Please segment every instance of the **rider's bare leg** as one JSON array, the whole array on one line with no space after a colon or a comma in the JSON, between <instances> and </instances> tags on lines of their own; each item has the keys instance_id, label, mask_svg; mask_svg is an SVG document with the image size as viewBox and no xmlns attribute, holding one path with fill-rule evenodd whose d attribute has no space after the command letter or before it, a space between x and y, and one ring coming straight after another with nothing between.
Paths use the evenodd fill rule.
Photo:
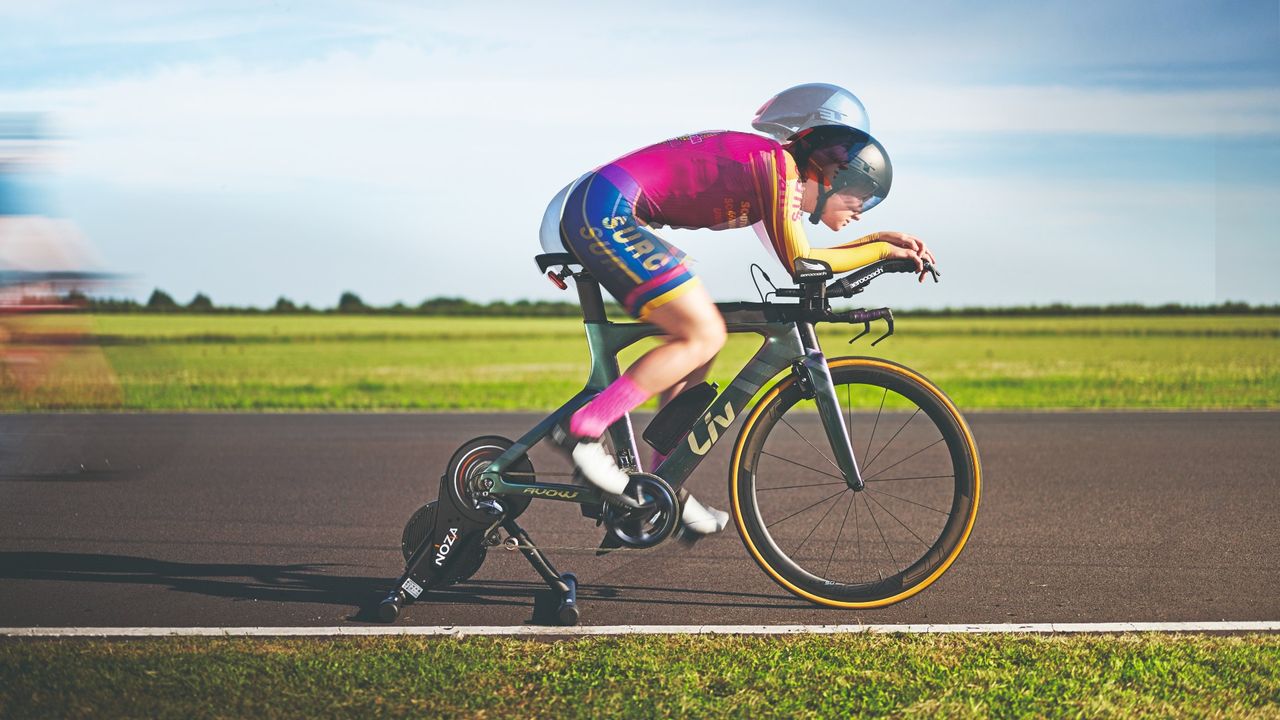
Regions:
<instances>
[{"instance_id":1,"label":"rider's bare leg","mask_svg":"<svg viewBox=\"0 0 1280 720\"><path fill-rule=\"evenodd\" d=\"M699 283L682 295L652 310L644 319L666 331L666 340L634 362L620 378L573 416L570 429L573 434L585 437L596 436L647 398L664 391L709 363L724 345L726 334L723 319L706 290ZM625 486L625 476L611 461L597 443L579 443L573 452L574 461L593 483L612 493L615 486ZM703 534L721 529L727 521L727 514L707 508L690 496L685 503L681 521L693 532Z\"/></svg>"},{"instance_id":2,"label":"rider's bare leg","mask_svg":"<svg viewBox=\"0 0 1280 720\"><path fill-rule=\"evenodd\" d=\"M625 374L631 377L637 385L658 393L669 391L667 400L682 389L687 382L701 382L715 357L722 348L727 337L723 319L707 291L700 284L675 300L653 310L645 320L666 330L668 338L664 344L648 352L629 367ZM703 505L692 494L683 498L682 523L687 530L700 535L715 532L724 528L728 521L728 514Z\"/></svg>"},{"instance_id":3,"label":"rider's bare leg","mask_svg":"<svg viewBox=\"0 0 1280 720\"><path fill-rule=\"evenodd\" d=\"M629 367L624 374L629 377L638 385L655 394L669 390L700 370L704 372L725 343L726 333L723 319L705 288L698 284L679 297L652 310L644 320L663 329L667 335L664 343L649 351Z\"/></svg>"},{"instance_id":4,"label":"rider's bare leg","mask_svg":"<svg viewBox=\"0 0 1280 720\"><path fill-rule=\"evenodd\" d=\"M699 283L678 297L652 310L645 320L663 329L666 333L664 342L643 355L595 399L576 412L571 421L571 432L582 437L595 437L601 435L607 427L650 397L666 390L711 361L724 344L726 333L723 319L706 290Z\"/></svg>"}]
</instances>

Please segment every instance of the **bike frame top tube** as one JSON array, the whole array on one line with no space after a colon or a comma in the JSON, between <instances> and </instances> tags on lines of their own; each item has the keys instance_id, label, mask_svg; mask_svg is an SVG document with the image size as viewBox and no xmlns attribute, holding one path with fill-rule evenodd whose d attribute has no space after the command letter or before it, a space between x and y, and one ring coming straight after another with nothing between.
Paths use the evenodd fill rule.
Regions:
<instances>
[{"instance_id":1,"label":"bike frame top tube","mask_svg":"<svg viewBox=\"0 0 1280 720\"><path fill-rule=\"evenodd\" d=\"M818 362L824 372L826 367L811 324L796 319L790 305L771 305L767 303L718 303L729 333L754 333L763 337L761 346L726 388L717 395L700 422L689 431L660 466L652 471L678 490L701 461L736 422L753 397L769 381L788 369L807 373L815 389L821 391L822 385L835 401L829 373L815 373L811 366ZM565 419L620 376L617 354L644 338L660 335L664 332L655 325L637 322L615 323L605 318L598 283L588 276L577 276L584 309L584 324L591 362L588 379L583 390L524 435L486 469L481 478L492 482L494 494L523 494L579 502L597 502L603 498L592 488L575 485L523 482L501 475L510 465L524 456L530 447L548 435L556 423ZM851 484L861 481L838 407L833 410L820 401L818 407L838 462ZM633 470L640 470L637 448L629 416L625 416L610 428L610 436L621 465ZM832 424L839 426L839 433L833 435Z\"/></svg>"}]
</instances>

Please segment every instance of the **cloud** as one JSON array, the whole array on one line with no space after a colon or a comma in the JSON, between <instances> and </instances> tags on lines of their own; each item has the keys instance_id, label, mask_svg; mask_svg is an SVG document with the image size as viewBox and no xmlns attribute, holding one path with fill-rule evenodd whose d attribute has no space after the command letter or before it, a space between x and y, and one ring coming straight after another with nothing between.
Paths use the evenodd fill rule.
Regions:
<instances>
[{"instance_id":1,"label":"cloud","mask_svg":"<svg viewBox=\"0 0 1280 720\"><path fill-rule=\"evenodd\" d=\"M547 170L560 180L638 145L695 128L744 127L749 114L768 91L734 88L735 107L720 95L670 74L654 82L667 89L661 102L645 103L631 94L600 90L594 78L573 76L537 81L492 76L493 64L475 68L470 50L421 47L386 41L363 53L343 51L280 68L261 68L230 61L174 66L143 76L76 87L0 94L4 105L51 110L78 142L74 170L128 184L205 187L273 184L283 180L337 178L378 185L414 183L430 168L488 167L519 163L526 178ZM1280 89L1124 91L1102 88L867 85L875 130L886 141L911 135L911 142L951 142L958 136L1005 133L1181 137L1280 134ZM631 88L639 80L618 70L618 85ZM644 72L662 72L659 64Z\"/></svg>"},{"instance_id":2,"label":"cloud","mask_svg":"<svg viewBox=\"0 0 1280 720\"><path fill-rule=\"evenodd\" d=\"M876 125L898 132L961 133L1010 133L1176 137L1251 135L1280 135L1280 88L1207 89L1197 90L1122 90L1111 88L1054 86L956 87L907 87L891 92L892 98L877 105Z\"/></svg>"}]
</instances>

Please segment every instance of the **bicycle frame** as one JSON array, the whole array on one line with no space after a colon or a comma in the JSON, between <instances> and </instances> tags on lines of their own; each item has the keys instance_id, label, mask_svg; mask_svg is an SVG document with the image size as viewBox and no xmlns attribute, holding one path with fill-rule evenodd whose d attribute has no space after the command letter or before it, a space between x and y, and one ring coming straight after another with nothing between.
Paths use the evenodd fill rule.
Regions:
<instances>
[{"instance_id":1,"label":"bicycle frame","mask_svg":"<svg viewBox=\"0 0 1280 720\"><path fill-rule=\"evenodd\" d=\"M824 430L844 479L852 489L862 490L863 481L838 404L828 367L812 324L797 317L791 309L799 306L762 303L718 303L729 333L753 333L763 336L762 345L726 388L713 400L701 423L695 423L654 473L678 490L714 446L734 426L753 397L769 381L790 368L807 394L815 399ZM596 488L579 485L517 481L503 472L568 417L620 376L617 354L642 339L662 334L661 328L645 323L615 323L606 319L599 284L587 274L576 274L591 362L589 377L584 389L521 437L479 476L491 495L519 495L588 504L601 504L605 498ZM609 432L620 466L633 471L641 470L633 428L628 414L612 426Z\"/></svg>"},{"instance_id":2,"label":"bicycle frame","mask_svg":"<svg viewBox=\"0 0 1280 720\"><path fill-rule=\"evenodd\" d=\"M508 470L525 456L529 449L620 376L617 354L645 338L662 334L658 327L644 323L614 323L607 319L598 282L585 272L573 273L568 265L579 264L570 254L545 254L535 258L543 272L557 264L562 270L547 273L563 290L567 276L575 276L591 361L589 376L583 389L494 459L464 487L453 485L460 475L442 474L432 533L407 558L405 571L377 609L382 621L393 622L405 604L446 579L459 558L478 547L497 543L495 529L499 526L561 600L557 615L562 624L577 623L576 577L558 573L526 533L493 497L521 496L579 503L589 517L588 506L601 506L609 499L594 487L560 483L520 482L518 472ZM891 261L883 261L827 287L831 269L801 276L802 288L775 288L777 296L801 299L799 303L717 303L728 332L760 334L761 346L725 389L713 399L700 423L694 422L654 473L674 489L679 489L714 446L731 429L763 386L789 369L801 395L814 401L837 466L850 489L861 491L865 486L835 392L830 369L819 345L813 322L862 323L868 332L871 320L886 319L892 335L892 314L887 308L833 313L827 300L828 291L849 298L880 273L915 271L913 263L890 268ZM642 471L630 417L625 415L608 429L620 467L635 472Z\"/></svg>"}]
</instances>

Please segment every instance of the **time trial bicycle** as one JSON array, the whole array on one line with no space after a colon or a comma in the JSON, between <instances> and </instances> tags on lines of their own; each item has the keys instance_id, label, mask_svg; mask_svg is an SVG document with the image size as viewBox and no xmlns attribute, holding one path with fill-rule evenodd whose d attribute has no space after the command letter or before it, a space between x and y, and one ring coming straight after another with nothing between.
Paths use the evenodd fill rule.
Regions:
<instances>
[{"instance_id":1,"label":"time trial bicycle","mask_svg":"<svg viewBox=\"0 0 1280 720\"><path fill-rule=\"evenodd\" d=\"M606 528L605 547L652 548L678 534L684 482L734 425L741 422L729 465L730 512L748 554L781 588L817 604L841 608L874 608L902 601L928 587L954 563L972 532L981 493L981 465L973 435L951 399L922 375L902 365L876 357L824 357L814 325L823 322L863 325L851 342L869 333L872 322L884 320L888 329L874 344L895 332L891 309L833 311L830 298L853 297L881 274L915 272L912 260L883 260L836 279L825 262L797 260L797 286L775 288L758 302L717 303L729 333L759 334L762 345L722 392L706 382L682 392L652 419L642 437L667 458L649 472L642 470L630 416L620 419L607 432L618 465L632 478L622 496L607 496L587 485L541 482L527 451L619 376L617 353L643 339L662 334L655 325L608 320L599 285L571 254L537 255L538 268L563 290L572 277L580 299L591 363L585 388L516 441L489 435L466 442L453 454L441 478L438 499L422 506L410 519L401 538L407 568L377 609L387 623L431 588L466 581L481 567L488 549L500 544L520 550L559 597L557 621L570 626L579 620L575 576L559 573L516 520L534 499L572 502Z\"/></svg>"}]
</instances>

